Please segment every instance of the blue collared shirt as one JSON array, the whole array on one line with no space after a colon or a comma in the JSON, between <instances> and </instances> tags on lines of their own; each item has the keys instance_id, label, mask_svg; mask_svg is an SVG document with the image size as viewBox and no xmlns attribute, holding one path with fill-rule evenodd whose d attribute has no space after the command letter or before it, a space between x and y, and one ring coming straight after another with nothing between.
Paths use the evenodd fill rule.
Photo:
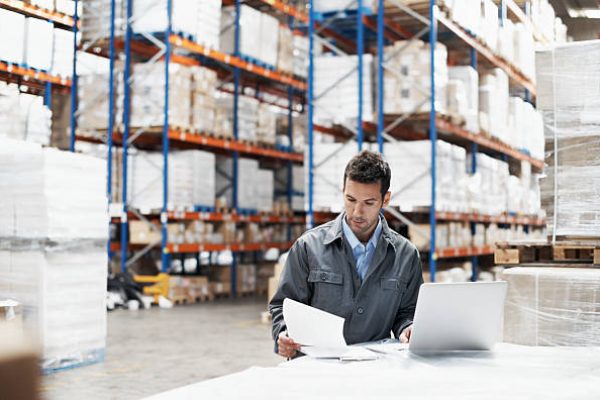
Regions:
<instances>
[{"instance_id":1,"label":"blue collared shirt","mask_svg":"<svg viewBox=\"0 0 600 400\"><path fill-rule=\"evenodd\" d=\"M379 222L367 244L363 245L353 232L347 223L344 215L342 224L344 235L351 247L355 261L357 272L363 282L374 254L382 229L381 217L379 217Z\"/></svg>"}]
</instances>

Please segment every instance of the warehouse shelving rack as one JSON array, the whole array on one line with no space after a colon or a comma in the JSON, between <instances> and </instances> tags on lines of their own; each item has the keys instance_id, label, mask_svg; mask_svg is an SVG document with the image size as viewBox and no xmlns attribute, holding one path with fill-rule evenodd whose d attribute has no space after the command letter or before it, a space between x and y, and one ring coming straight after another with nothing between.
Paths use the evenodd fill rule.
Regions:
<instances>
[{"instance_id":1,"label":"warehouse shelving rack","mask_svg":"<svg viewBox=\"0 0 600 400\"><path fill-rule=\"evenodd\" d=\"M0 80L16 83L20 85L24 85L31 89L32 93L44 96L44 103L47 107L51 107L52 95L53 91L64 93L72 90L72 82L69 78L53 74L49 72L36 69L23 65L18 65L1 61L0 62ZM20 0L0 0L0 8L21 14L27 17L42 19L53 23L55 27L68 30L73 30L75 26L75 22L72 17L61 13L41 8L24 2ZM0 53L0 61L3 57Z\"/></svg>"},{"instance_id":2,"label":"warehouse shelving rack","mask_svg":"<svg viewBox=\"0 0 600 400\"><path fill-rule=\"evenodd\" d=\"M437 138L469 148L472 156L472 172L476 172L475 154L480 151L510 160L521 160L529 162L536 171L543 169L543 161L534 159L526 152L480 134L469 132L441 118L435 110L435 93L434 60L435 44L438 39L438 23L461 41L463 46L468 48L472 66L477 70L478 55L483 56L483 61L506 72L512 84L523 88L526 100L531 101L531 96L535 96L535 86L518 68L506 61L440 12L435 0L427 1L425 10L416 11L399 0L377 0L376 40L377 68L377 124L363 122L361 114L362 99L361 62L358 62L359 107L356 127L339 129L347 131L345 137L355 137L359 152L366 134L377 142L379 151L383 153L384 141L427 139L431 140L431 206L429 212L429 267L431 279L435 281L437 259L457 257L472 257L472 280L476 279L477 274L478 256L493 254L490 246L459 248L437 249L435 241L436 224L438 220L456 220L470 222L473 231L475 222L517 223L527 226L541 224L536 218L504 216L496 217L473 214L460 214L441 213L436 210L436 142ZM432 45L430 59L430 107L427 134L404 128L403 123L410 119L412 113L407 113L390 122L383 113L383 77L385 66L383 55L384 42L426 36ZM314 3L319 0L310 0L307 23L310 40L308 94L309 137L308 158L308 207L307 218L309 227L314 226L316 213L313 207L314 174L316 170L313 154L314 146L313 135L316 130L313 121L314 99L318 98L313 89L314 65L314 42L324 43L323 39L316 36L317 17L314 11ZM348 7L356 5L357 11L351 12L342 11L332 16L343 14L347 19L340 25L347 27L349 18L356 24L356 37L355 52L361 60L364 53L364 25L373 29L373 25L363 13L362 0L348 2ZM398 11L423 25L416 34L396 18ZM395 209L387 208L387 213L408 225L412 224L411 220ZM513 1L509 0L508 7L519 18L523 17ZM335 31L335 21L320 22ZM338 48L332 47L332 52L341 53ZM345 136L338 132L336 136ZM332 133L337 130L329 128Z\"/></svg>"},{"instance_id":3,"label":"warehouse shelving rack","mask_svg":"<svg viewBox=\"0 0 600 400\"><path fill-rule=\"evenodd\" d=\"M238 104L243 85L261 86L261 91L286 98L289 119L295 109L294 104L303 102L306 82L288 74L265 68L242 59L239 49L239 13L240 1L236 1L235 54L226 54L175 34L172 30L172 0L166 1L168 22L166 31L150 35L134 36L131 24L133 17L132 0L127 1L126 29L124 37L118 37L115 30L115 0L111 0L111 14L110 40L101 46L87 46L86 50L109 58L109 119L106 142L108 149L108 198L112 199L110 183L112 179L112 152L114 146L120 146L126 155L129 147L135 143L159 147L163 156L162 176L163 192L163 207L155 216L141 213L128 207L127 176L127 157L122 157L122 178L123 186L121 210L119 217L112 220L120 224L120 242L109 244L109 258L115 251L120 251L121 270L126 270L128 265L155 247L155 243L144 246L133 246L128 241L128 221L135 218L148 223L152 229L157 229L153 223L159 222L161 226L161 259L163 272L168 270L170 255L174 253L194 253L230 250L233 254L232 273L232 296L236 295L236 280L237 253L263 251L269 248L287 249L291 245L288 228L288 241L281 243L252 243L214 244L210 243L176 244L168 242L167 222L186 220L248 222L288 224L303 223L304 218L272 215L241 215L237 202L237 161L240 154L247 154L259 159L273 159L286 163L288 170L287 197L290 205L294 194L291 170L293 163L303 163L304 155L293 151L293 137L292 124L288 124L288 137L292 146L285 149L276 149L264 147L238 140ZM234 113L233 124L233 139L217 138L209 134L183 131L169 125L169 66L173 63L188 65L200 65L200 61L205 65L216 69L220 78L227 79L233 74ZM233 175L231 180L233 207L233 213L186 211L169 210L167 206L168 192L168 166L170 146L178 144L229 153L234 159ZM146 134L143 127L135 130L130 124L131 82L134 78L130 70L135 56L143 56L150 62L165 60L165 82L162 133L159 137ZM114 84L115 80L114 63L118 52L124 52L124 76L122 129L117 129L114 116L115 103ZM78 131L74 122L71 140L79 139L99 142L98 137L88 137Z\"/></svg>"}]
</instances>

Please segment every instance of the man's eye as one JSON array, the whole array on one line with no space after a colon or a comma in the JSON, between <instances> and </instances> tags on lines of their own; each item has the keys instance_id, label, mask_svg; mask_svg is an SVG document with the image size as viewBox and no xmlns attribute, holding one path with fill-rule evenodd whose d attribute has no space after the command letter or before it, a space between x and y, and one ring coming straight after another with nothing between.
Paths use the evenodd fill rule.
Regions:
<instances>
[{"instance_id":1,"label":"man's eye","mask_svg":"<svg viewBox=\"0 0 600 400\"><path fill-rule=\"evenodd\" d=\"M372 202L367 202L366 204L369 206L373 206L375 204Z\"/></svg>"}]
</instances>

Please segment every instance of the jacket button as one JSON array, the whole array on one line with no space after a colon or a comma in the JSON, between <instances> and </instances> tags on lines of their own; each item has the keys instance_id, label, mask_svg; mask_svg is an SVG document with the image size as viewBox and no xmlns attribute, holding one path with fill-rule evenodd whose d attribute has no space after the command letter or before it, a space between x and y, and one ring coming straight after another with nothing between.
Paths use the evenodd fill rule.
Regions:
<instances>
[{"instance_id":1,"label":"jacket button","mask_svg":"<svg viewBox=\"0 0 600 400\"><path fill-rule=\"evenodd\" d=\"M359 314L363 314L364 313L364 309L361 307L360 306L357 310L358 315Z\"/></svg>"},{"instance_id":2,"label":"jacket button","mask_svg":"<svg viewBox=\"0 0 600 400\"><path fill-rule=\"evenodd\" d=\"M323 272L320 277L321 277L321 280L326 281L327 277L327 274Z\"/></svg>"}]
</instances>

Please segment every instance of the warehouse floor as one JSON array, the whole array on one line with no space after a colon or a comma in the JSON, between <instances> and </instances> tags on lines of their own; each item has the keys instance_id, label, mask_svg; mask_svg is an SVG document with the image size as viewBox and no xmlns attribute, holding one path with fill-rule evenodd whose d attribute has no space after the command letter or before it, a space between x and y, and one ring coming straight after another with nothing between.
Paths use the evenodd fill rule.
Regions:
<instances>
[{"instance_id":1,"label":"warehouse floor","mask_svg":"<svg viewBox=\"0 0 600 400\"><path fill-rule=\"evenodd\" d=\"M136 311L120 310L108 314L108 331L106 360L102 363L61 372L44 377L42 384L43 398L49 400L92 399L137 399L181 386L242 370L254 365L261 366L274 366L284 360L273 353L273 345L270 335L270 325L260 324L260 313L266 309L266 300L262 297L231 300L221 300L211 303L177 306L172 309L153 309Z\"/></svg>"}]
</instances>

